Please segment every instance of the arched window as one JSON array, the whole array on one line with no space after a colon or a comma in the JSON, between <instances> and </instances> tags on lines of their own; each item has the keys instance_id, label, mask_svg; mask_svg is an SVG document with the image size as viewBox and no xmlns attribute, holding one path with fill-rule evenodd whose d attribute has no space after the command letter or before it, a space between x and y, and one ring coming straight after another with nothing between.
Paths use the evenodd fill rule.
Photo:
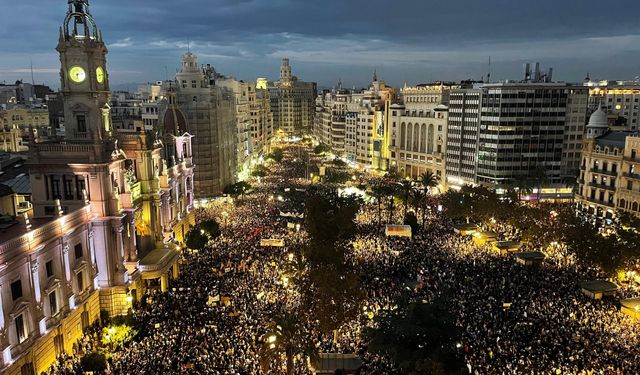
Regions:
<instances>
[{"instance_id":1,"label":"arched window","mask_svg":"<svg viewBox=\"0 0 640 375\"><path fill-rule=\"evenodd\" d=\"M426 131L426 125L424 124L421 125L420 138L420 151L421 153L425 153L426 151L427 136Z\"/></svg>"},{"instance_id":2,"label":"arched window","mask_svg":"<svg viewBox=\"0 0 640 375\"><path fill-rule=\"evenodd\" d=\"M407 141L405 146L405 150L410 151L411 151L412 138L413 132L413 127L411 123L409 123L408 126L408 130Z\"/></svg>"},{"instance_id":3,"label":"arched window","mask_svg":"<svg viewBox=\"0 0 640 375\"><path fill-rule=\"evenodd\" d=\"M419 128L419 124L414 124L413 143L412 151L417 152L419 151L419 143L420 137Z\"/></svg>"},{"instance_id":4,"label":"arched window","mask_svg":"<svg viewBox=\"0 0 640 375\"><path fill-rule=\"evenodd\" d=\"M619 206L624 209L626 209L626 201L624 199L620 199L619 202Z\"/></svg>"},{"instance_id":5,"label":"arched window","mask_svg":"<svg viewBox=\"0 0 640 375\"><path fill-rule=\"evenodd\" d=\"M401 131L400 148L403 149L404 149L406 140L406 125L407 124L403 123L401 125Z\"/></svg>"},{"instance_id":6,"label":"arched window","mask_svg":"<svg viewBox=\"0 0 640 375\"><path fill-rule=\"evenodd\" d=\"M633 202L631 206L631 209L634 211L638 211L638 204L637 202Z\"/></svg>"},{"instance_id":7,"label":"arched window","mask_svg":"<svg viewBox=\"0 0 640 375\"><path fill-rule=\"evenodd\" d=\"M434 149L434 125L432 124L430 124L428 128L427 148L427 153L432 154Z\"/></svg>"}]
</instances>

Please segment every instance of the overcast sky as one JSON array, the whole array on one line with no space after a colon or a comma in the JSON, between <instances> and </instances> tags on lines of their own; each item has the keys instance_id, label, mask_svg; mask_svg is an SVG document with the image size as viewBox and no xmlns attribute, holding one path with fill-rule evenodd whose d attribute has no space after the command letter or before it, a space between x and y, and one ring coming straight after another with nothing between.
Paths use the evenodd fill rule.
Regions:
<instances>
[{"instance_id":1,"label":"overcast sky","mask_svg":"<svg viewBox=\"0 0 640 375\"><path fill-rule=\"evenodd\" d=\"M290 57L295 75L302 79L316 81L322 86L331 86L341 77L345 86L362 86L370 82L373 70L377 69L380 77L393 85L441 80L481 79L488 72L488 60L491 55L493 80L519 79L525 62L540 61L543 67L553 66L557 80L581 81L588 71L594 79L634 79L640 75L640 0L619 0L614 3L591 0L538 0L525 2L520 0L90 0L90 9L109 47L108 68L112 85L154 81L173 76L188 42L201 63L211 63L220 73L251 81L258 77L277 78L281 57ZM2 21L0 25L0 81L30 80L29 65L33 61L36 82L44 82L57 88L59 64L55 48L58 33L67 9L66 0L1 0Z\"/></svg>"}]
</instances>

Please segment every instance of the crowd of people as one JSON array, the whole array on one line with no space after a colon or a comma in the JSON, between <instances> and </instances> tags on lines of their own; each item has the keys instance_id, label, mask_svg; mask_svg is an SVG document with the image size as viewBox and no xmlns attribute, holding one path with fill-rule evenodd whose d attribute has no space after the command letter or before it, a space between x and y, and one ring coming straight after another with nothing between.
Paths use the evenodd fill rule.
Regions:
<instances>
[{"instance_id":1,"label":"crowd of people","mask_svg":"<svg viewBox=\"0 0 640 375\"><path fill-rule=\"evenodd\" d=\"M364 205L357 219L358 232L347 244L346 260L360 275L361 288L365 293L361 314L347 321L332 335L322 334L309 322L306 328L317 352L355 354L362 360L361 374L397 374L399 368L388 358L368 352L363 333L365 327L374 327L377 311L395 308L400 297L423 301L444 297L462 333L458 347L468 374L632 374L640 372L640 325L621 313L615 299L591 300L580 292L579 281L603 277L598 270L575 262L565 263L566 257L550 253L542 267L526 267L517 264L512 256L499 253L454 233L450 221L440 212L431 212L423 229L409 238L386 237L378 222L378 207L374 201ZM285 372L285 361L265 360L265 345L272 331L274 318L299 307L301 290L290 279L288 264L309 239L295 224L301 220L280 214L304 212L304 194L309 185L307 163L296 146L286 150L284 161L270 165L271 174L255 184L252 192L234 204L224 200L199 213L202 218L215 217L222 225L222 235L202 249L186 250L183 255L180 278L173 281L167 293L149 292L133 313L142 330L132 342L116 350L109 359L109 373L114 374L280 374ZM71 359L53 369L52 374L79 374L78 362ZM285 247L260 247L260 240L266 238L285 239ZM294 374L311 374L307 361L297 357Z\"/></svg>"}]
</instances>

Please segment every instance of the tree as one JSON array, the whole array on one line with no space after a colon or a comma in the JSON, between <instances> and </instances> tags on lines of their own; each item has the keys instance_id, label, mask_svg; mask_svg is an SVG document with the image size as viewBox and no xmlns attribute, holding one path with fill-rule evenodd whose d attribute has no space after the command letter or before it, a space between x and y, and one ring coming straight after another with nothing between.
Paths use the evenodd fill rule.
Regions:
<instances>
[{"instance_id":1,"label":"tree","mask_svg":"<svg viewBox=\"0 0 640 375\"><path fill-rule=\"evenodd\" d=\"M378 225L381 225L382 215L381 209L382 205L382 199L386 197L386 189L384 185L380 182L376 182L370 187L369 194L376 199L377 204L378 220Z\"/></svg>"},{"instance_id":2,"label":"tree","mask_svg":"<svg viewBox=\"0 0 640 375\"><path fill-rule=\"evenodd\" d=\"M400 182L399 186L399 190L401 194L400 197L403 203L404 207L404 214L402 215L406 216L408 210L409 200L413 187L413 183L414 182L409 179L405 179Z\"/></svg>"},{"instance_id":3,"label":"tree","mask_svg":"<svg viewBox=\"0 0 640 375\"><path fill-rule=\"evenodd\" d=\"M418 233L417 232L419 228L418 221L416 216L415 213L411 212L407 212L405 215L404 220L404 225L408 225L411 227L412 231L413 234Z\"/></svg>"},{"instance_id":4,"label":"tree","mask_svg":"<svg viewBox=\"0 0 640 375\"><path fill-rule=\"evenodd\" d=\"M350 177L349 173L345 171L341 170L339 170L329 169L326 173L324 180L326 183L335 184L343 184L349 181Z\"/></svg>"},{"instance_id":5,"label":"tree","mask_svg":"<svg viewBox=\"0 0 640 375\"><path fill-rule=\"evenodd\" d=\"M251 189L251 185L245 181L241 181L234 184L227 185L223 190L223 193L231 196L234 198L242 197L243 196Z\"/></svg>"},{"instance_id":6,"label":"tree","mask_svg":"<svg viewBox=\"0 0 640 375\"><path fill-rule=\"evenodd\" d=\"M200 227L210 239L214 239L218 237L221 233L220 227L218 223L215 219L207 219L202 221L201 221L199 225Z\"/></svg>"},{"instance_id":7,"label":"tree","mask_svg":"<svg viewBox=\"0 0 640 375\"><path fill-rule=\"evenodd\" d=\"M268 156L267 154L267 159L271 159L278 163L282 161L284 156L284 153L282 148L273 148L270 154Z\"/></svg>"},{"instance_id":8,"label":"tree","mask_svg":"<svg viewBox=\"0 0 640 375\"><path fill-rule=\"evenodd\" d=\"M308 356L314 361L317 356L317 352L309 333L302 321L294 314L286 313L282 313L271 323L271 327L260 350L261 366L264 373L269 373L269 366L274 359L278 362L282 354L286 357L286 371L287 375L293 375L295 368L295 355L302 354Z\"/></svg>"},{"instance_id":9,"label":"tree","mask_svg":"<svg viewBox=\"0 0 640 375\"><path fill-rule=\"evenodd\" d=\"M209 239L205 233L203 229L202 230L198 225L189 231L187 235L185 243L189 249L199 250L205 247Z\"/></svg>"},{"instance_id":10,"label":"tree","mask_svg":"<svg viewBox=\"0 0 640 375\"><path fill-rule=\"evenodd\" d=\"M307 261L303 269L305 275L301 279L302 301L303 311L308 311L308 320L316 323L322 332L329 333L339 327L345 322L357 316L363 296L358 276L349 264L345 260L345 245L357 230L355 219L362 203L361 199L355 196L340 196L334 192L317 192L308 197L305 203L305 227L310 239L303 251Z\"/></svg>"},{"instance_id":11,"label":"tree","mask_svg":"<svg viewBox=\"0 0 640 375\"><path fill-rule=\"evenodd\" d=\"M368 343L368 352L389 357L399 366L404 374L432 374L443 373L432 370L440 368L444 369L444 373L451 374L459 373L462 366L461 356L457 349L456 344L460 338L460 330L455 323L456 319L445 304L444 296L430 303L411 303L396 310L383 310L375 318L376 328L365 329L365 337ZM431 368L430 372L419 372L424 368Z\"/></svg>"},{"instance_id":12,"label":"tree","mask_svg":"<svg viewBox=\"0 0 640 375\"><path fill-rule=\"evenodd\" d=\"M430 193L433 188L438 186L440 182L440 177L436 175L429 171L427 171L420 176L420 180L419 181L423 188L429 193Z\"/></svg>"},{"instance_id":13,"label":"tree","mask_svg":"<svg viewBox=\"0 0 640 375\"><path fill-rule=\"evenodd\" d=\"M318 193L309 196L305 202L305 229L311 238L311 242L316 244L321 243L326 243L333 244L340 239L345 239L354 234L356 229L355 218L360 209L362 203L361 199L355 196L339 196L334 193Z\"/></svg>"},{"instance_id":14,"label":"tree","mask_svg":"<svg viewBox=\"0 0 640 375\"><path fill-rule=\"evenodd\" d=\"M258 165L252 170L251 175L254 177L265 177L268 175L269 171L265 166L261 165Z\"/></svg>"},{"instance_id":15,"label":"tree","mask_svg":"<svg viewBox=\"0 0 640 375\"><path fill-rule=\"evenodd\" d=\"M392 182L393 183L385 183L382 188L385 197L387 197L388 203L388 224L393 224L393 216L395 205L395 199L398 193L399 187L397 184Z\"/></svg>"},{"instance_id":16,"label":"tree","mask_svg":"<svg viewBox=\"0 0 640 375\"><path fill-rule=\"evenodd\" d=\"M107 368L107 362L105 354L96 352L92 352L83 356L80 361L80 364L84 372L88 372L103 373Z\"/></svg>"},{"instance_id":17,"label":"tree","mask_svg":"<svg viewBox=\"0 0 640 375\"><path fill-rule=\"evenodd\" d=\"M320 145L315 146L313 150L314 154L319 155L323 154L329 151L331 149L326 145L322 144L318 144Z\"/></svg>"}]
</instances>

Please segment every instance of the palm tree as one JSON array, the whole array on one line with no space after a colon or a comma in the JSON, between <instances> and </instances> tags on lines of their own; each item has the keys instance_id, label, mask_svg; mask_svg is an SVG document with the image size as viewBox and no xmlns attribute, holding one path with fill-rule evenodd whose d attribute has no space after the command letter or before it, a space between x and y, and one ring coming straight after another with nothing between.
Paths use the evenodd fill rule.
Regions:
<instances>
[{"instance_id":1,"label":"palm tree","mask_svg":"<svg viewBox=\"0 0 640 375\"><path fill-rule=\"evenodd\" d=\"M430 192L432 188L437 187L440 182L440 177L436 175L430 171L427 171L420 176L420 182L423 188L429 192Z\"/></svg>"},{"instance_id":2,"label":"palm tree","mask_svg":"<svg viewBox=\"0 0 640 375\"><path fill-rule=\"evenodd\" d=\"M395 198L397 194L398 190L398 185L395 183L390 183L383 185L384 196L388 197L389 201L388 206L389 215L388 219L388 223L391 224L393 223L393 216L395 205Z\"/></svg>"},{"instance_id":3,"label":"palm tree","mask_svg":"<svg viewBox=\"0 0 640 375\"><path fill-rule=\"evenodd\" d=\"M408 209L409 200L413 187L413 181L408 178L403 180L399 183L400 190L402 193L401 198L404 204L404 213L403 217L406 216Z\"/></svg>"},{"instance_id":4,"label":"palm tree","mask_svg":"<svg viewBox=\"0 0 640 375\"><path fill-rule=\"evenodd\" d=\"M424 229L426 221L426 217L428 205L427 201L428 195L424 190L416 189L412 191L411 199L416 209L420 214L422 221L422 229Z\"/></svg>"},{"instance_id":5,"label":"palm tree","mask_svg":"<svg viewBox=\"0 0 640 375\"><path fill-rule=\"evenodd\" d=\"M370 195L376 199L378 208L378 225L382 224L381 223L381 217L382 213L381 210L382 200L386 195L386 190L385 186L381 183L378 182L373 185L370 190Z\"/></svg>"}]
</instances>

